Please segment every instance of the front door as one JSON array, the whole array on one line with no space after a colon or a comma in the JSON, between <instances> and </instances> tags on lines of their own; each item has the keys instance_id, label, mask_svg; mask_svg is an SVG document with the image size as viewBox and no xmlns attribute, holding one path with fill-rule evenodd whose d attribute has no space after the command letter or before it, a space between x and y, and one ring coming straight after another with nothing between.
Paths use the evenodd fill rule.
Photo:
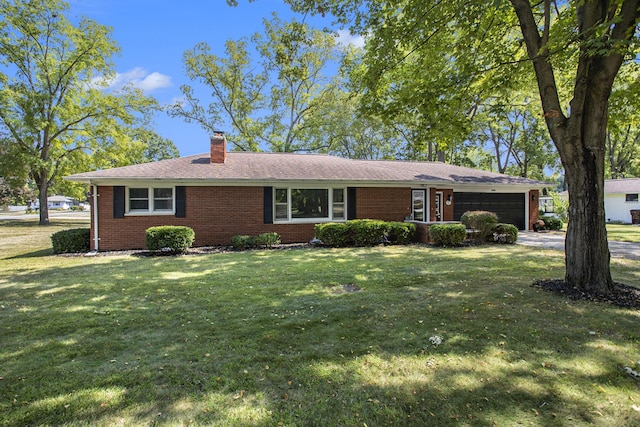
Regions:
<instances>
[{"instance_id":1,"label":"front door","mask_svg":"<svg viewBox=\"0 0 640 427\"><path fill-rule=\"evenodd\" d=\"M436 217L436 221L442 221L442 208L443 192L436 192L435 197L435 205Z\"/></svg>"}]
</instances>

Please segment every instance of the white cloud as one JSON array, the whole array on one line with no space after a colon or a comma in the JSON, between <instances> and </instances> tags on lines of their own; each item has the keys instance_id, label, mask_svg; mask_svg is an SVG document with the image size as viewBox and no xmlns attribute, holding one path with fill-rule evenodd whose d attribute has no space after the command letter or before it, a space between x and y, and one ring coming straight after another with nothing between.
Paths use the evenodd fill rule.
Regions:
<instances>
[{"instance_id":1,"label":"white cloud","mask_svg":"<svg viewBox=\"0 0 640 427\"><path fill-rule=\"evenodd\" d=\"M104 88L117 91L128 85L146 92L151 92L157 89L172 86L172 81L170 76L155 72L149 73L144 69L140 67L136 67L123 73L117 73L113 78L107 79L103 77L94 79L92 83L93 87L103 86ZM104 85L100 84L104 82Z\"/></svg>"},{"instance_id":2,"label":"white cloud","mask_svg":"<svg viewBox=\"0 0 640 427\"><path fill-rule=\"evenodd\" d=\"M346 30L338 30L336 37L337 39L337 43L344 46L350 45L354 45L356 47L360 48L364 47L364 41L365 43L364 37L360 36L355 36L350 33Z\"/></svg>"}]
</instances>

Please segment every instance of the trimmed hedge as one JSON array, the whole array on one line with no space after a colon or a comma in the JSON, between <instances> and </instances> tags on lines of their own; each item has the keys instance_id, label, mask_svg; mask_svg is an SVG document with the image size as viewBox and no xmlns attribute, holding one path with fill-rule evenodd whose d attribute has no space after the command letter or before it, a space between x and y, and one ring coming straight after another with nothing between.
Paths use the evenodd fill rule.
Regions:
<instances>
[{"instance_id":1,"label":"trimmed hedge","mask_svg":"<svg viewBox=\"0 0 640 427\"><path fill-rule=\"evenodd\" d=\"M315 237L321 241L325 245L337 247L345 247L353 244L349 234L349 226L345 223L333 223L324 223L316 224L314 228L315 232Z\"/></svg>"},{"instance_id":2,"label":"trimmed hedge","mask_svg":"<svg viewBox=\"0 0 640 427\"><path fill-rule=\"evenodd\" d=\"M434 224L429 226L429 239L431 243L437 246L454 247L462 246L467 234L465 224Z\"/></svg>"},{"instance_id":3,"label":"trimmed hedge","mask_svg":"<svg viewBox=\"0 0 640 427\"><path fill-rule=\"evenodd\" d=\"M380 220L361 219L357 220L351 220L346 223L353 241L353 246L374 246L386 242L386 236L387 226L385 222Z\"/></svg>"},{"instance_id":4,"label":"trimmed hedge","mask_svg":"<svg viewBox=\"0 0 640 427\"><path fill-rule=\"evenodd\" d=\"M477 232L472 235L474 241L484 242L491 239L494 227L498 224L498 219L496 214L492 212L479 210L477 211L466 211L461 217L461 222L469 229L477 230Z\"/></svg>"},{"instance_id":5,"label":"trimmed hedge","mask_svg":"<svg viewBox=\"0 0 640 427\"><path fill-rule=\"evenodd\" d=\"M258 235L255 239L256 246L262 246L268 248L270 248L281 243L280 235L275 232L267 232Z\"/></svg>"},{"instance_id":6,"label":"trimmed hedge","mask_svg":"<svg viewBox=\"0 0 640 427\"><path fill-rule=\"evenodd\" d=\"M561 230L563 226L563 223L561 219L551 216L547 216L540 218L544 221L545 225L546 230Z\"/></svg>"},{"instance_id":7,"label":"trimmed hedge","mask_svg":"<svg viewBox=\"0 0 640 427\"><path fill-rule=\"evenodd\" d=\"M387 222L380 220L360 219L358 220L352 220L342 223L321 223L315 225L315 236L324 244L328 246L340 247L355 246L374 246L382 243L399 244L407 244L411 242L415 234L416 229L415 224L400 222Z\"/></svg>"},{"instance_id":8,"label":"trimmed hedge","mask_svg":"<svg viewBox=\"0 0 640 427\"><path fill-rule=\"evenodd\" d=\"M242 250L251 249L259 247L263 247L270 248L281 243L280 235L275 232L265 232L267 233L262 233L257 236L243 235L236 235L231 238L231 245L234 250Z\"/></svg>"},{"instance_id":9,"label":"trimmed hedge","mask_svg":"<svg viewBox=\"0 0 640 427\"><path fill-rule=\"evenodd\" d=\"M77 228L75 229L69 229L60 231L53 234L51 236L52 245L54 254L67 253L75 253L88 252L90 249L90 229L86 228Z\"/></svg>"},{"instance_id":10,"label":"trimmed hedge","mask_svg":"<svg viewBox=\"0 0 640 427\"><path fill-rule=\"evenodd\" d=\"M511 244L515 244L518 239L518 231L517 227L511 224L499 223L493 228L492 237L492 241L496 243Z\"/></svg>"},{"instance_id":11,"label":"trimmed hedge","mask_svg":"<svg viewBox=\"0 0 640 427\"><path fill-rule=\"evenodd\" d=\"M416 227L414 223L400 222L388 222L387 225L388 228L387 233L387 238L389 243L393 244L404 245L408 244L413 241L416 231Z\"/></svg>"},{"instance_id":12,"label":"trimmed hedge","mask_svg":"<svg viewBox=\"0 0 640 427\"><path fill-rule=\"evenodd\" d=\"M236 250L245 250L251 248L256 248L256 237L248 235L236 235L231 238L231 246Z\"/></svg>"},{"instance_id":13,"label":"trimmed hedge","mask_svg":"<svg viewBox=\"0 0 640 427\"><path fill-rule=\"evenodd\" d=\"M146 246L148 250L155 251L161 251L174 254L185 253L191 247L195 237L195 233L192 228L184 226L157 226L146 229Z\"/></svg>"}]
</instances>

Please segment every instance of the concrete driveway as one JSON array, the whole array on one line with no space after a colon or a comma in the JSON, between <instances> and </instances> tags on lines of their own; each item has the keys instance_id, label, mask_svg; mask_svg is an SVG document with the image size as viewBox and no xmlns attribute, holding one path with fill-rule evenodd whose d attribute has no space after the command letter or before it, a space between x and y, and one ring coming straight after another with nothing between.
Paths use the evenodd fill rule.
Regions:
<instances>
[{"instance_id":1,"label":"concrete driveway","mask_svg":"<svg viewBox=\"0 0 640 427\"><path fill-rule=\"evenodd\" d=\"M541 233L529 231L519 231L517 244L528 246L532 246L550 249L560 250L564 251L565 235L563 232L557 232ZM614 241L609 241L609 247L612 258L623 258L636 260L640 260L640 244Z\"/></svg>"}]
</instances>

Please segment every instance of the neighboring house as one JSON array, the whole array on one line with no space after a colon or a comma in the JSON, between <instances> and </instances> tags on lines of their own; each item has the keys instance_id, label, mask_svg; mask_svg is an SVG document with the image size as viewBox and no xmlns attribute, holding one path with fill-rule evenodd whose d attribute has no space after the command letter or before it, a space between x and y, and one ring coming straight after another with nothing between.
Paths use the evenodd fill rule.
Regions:
<instances>
[{"instance_id":1,"label":"neighboring house","mask_svg":"<svg viewBox=\"0 0 640 427\"><path fill-rule=\"evenodd\" d=\"M497 212L500 221L514 224L520 229L530 229L538 214L538 194L547 184L537 181L436 162L354 160L326 155L279 153L227 152L224 135L218 133L210 139L210 153L150 163L71 175L65 179L90 185L92 205L92 250L136 249L145 247L145 231L148 227L162 225L184 225L195 229L195 246L228 245L231 237L240 234L253 235L264 232L278 232L285 243L310 241L314 236L314 223L364 218L398 221L411 220L417 224L422 237L428 225L433 222L458 220L465 211L482 209Z\"/></svg>"},{"instance_id":2,"label":"neighboring house","mask_svg":"<svg viewBox=\"0 0 640 427\"><path fill-rule=\"evenodd\" d=\"M617 179L605 180L604 191L605 215L607 222L618 221L626 223L633 223L632 219L631 210L636 211L640 210L640 202L639 198L640 192L640 178L630 178L628 179Z\"/></svg>"},{"instance_id":3,"label":"neighboring house","mask_svg":"<svg viewBox=\"0 0 640 427\"><path fill-rule=\"evenodd\" d=\"M57 195L47 197L47 205L49 209L60 209L67 210L76 204L75 199L69 197Z\"/></svg>"}]
</instances>

